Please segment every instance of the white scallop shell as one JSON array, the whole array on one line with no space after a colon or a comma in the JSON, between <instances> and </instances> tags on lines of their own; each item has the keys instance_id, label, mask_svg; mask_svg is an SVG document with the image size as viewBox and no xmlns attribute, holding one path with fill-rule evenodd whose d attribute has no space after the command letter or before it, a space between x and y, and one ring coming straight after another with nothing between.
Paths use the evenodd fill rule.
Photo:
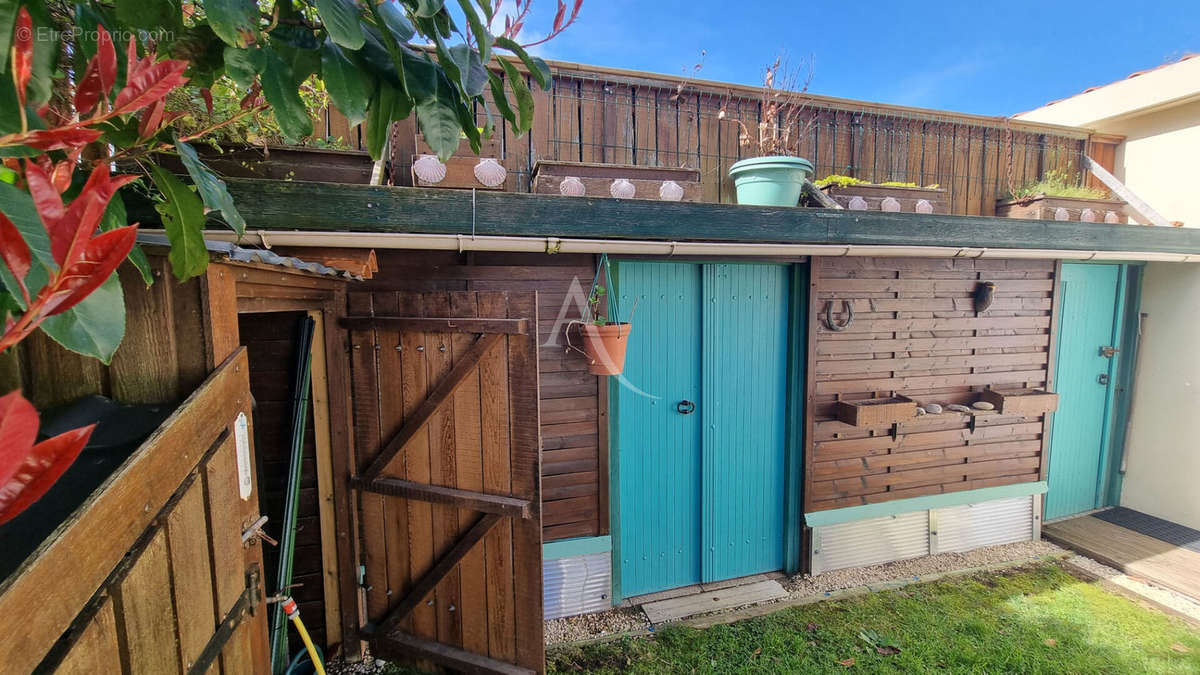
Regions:
<instances>
[{"instance_id":1,"label":"white scallop shell","mask_svg":"<svg viewBox=\"0 0 1200 675\"><path fill-rule=\"evenodd\" d=\"M933 205L928 200L922 199L917 201L915 208L915 213L928 214L933 214Z\"/></svg>"},{"instance_id":2,"label":"white scallop shell","mask_svg":"<svg viewBox=\"0 0 1200 675\"><path fill-rule=\"evenodd\" d=\"M855 196L848 202L848 210L856 210L865 211L868 207L866 200L859 196Z\"/></svg>"},{"instance_id":3,"label":"white scallop shell","mask_svg":"<svg viewBox=\"0 0 1200 675\"><path fill-rule=\"evenodd\" d=\"M901 208L900 202L896 199L890 196L885 198L881 201L881 210L885 212L900 212Z\"/></svg>"},{"instance_id":4,"label":"white scallop shell","mask_svg":"<svg viewBox=\"0 0 1200 675\"><path fill-rule=\"evenodd\" d=\"M659 196L661 200L674 202L681 201L684 195L684 189L675 182L669 180L662 183L659 190Z\"/></svg>"},{"instance_id":5,"label":"white scallop shell","mask_svg":"<svg viewBox=\"0 0 1200 675\"><path fill-rule=\"evenodd\" d=\"M413 172L421 182L429 184L435 184L440 182L445 178L447 170L445 165L440 161L436 155L430 155L426 154L421 156L413 163Z\"/></svg>"},{"instance_id":6,"label":"white scallop shell","mask_svg":"<svg viewBox=\"0 0 1200 675\"><path fill-rule=\"evenodd\" d=\"M1096 222L1096 214L1091 208L1086 208L1081 211L1080 218L1080 222Z\"/></svg>"},{"instance_id":7,"label":"white scallop shell","mask_svg":"<svg viewBox=\"0 0 1200 675\"><path fill-rule=\"evenodd\" d=\"M1054 213L1054 220L1059 221L1066 221L1070 219L1068 210L1063 207L1058 207Z\"/></svg>"},{"instance_id":8,"label":"white scallop shell","mask_svg":"<svg viewBox=\"0 0 1200 675\"><path fill-rule=\"evenodd\" d=\"M636 187L627 179L620 178L614 180L610 187L610 193L615 198L630 199L635 197L636 193Z\"/></svg>"},{"instance_id":9,"label":"white scallop shell","mask_svg":"<svg viewBox=\"0 0 1200 675\"><path fill-rule=\"evenodd\" d=\"M584 196L586 193L586 188L582 181L578 178L569 176L563 178L560 183L559 190L562 195L567 196Z\"/></svg>"},{"instance_id":10,"label":"white scallop shell","mask_svg":"<svg viewBox=\"0 0 1200 675\"><path fill-rule=\"evenodd\" d=\"M505 167L497 162L495 158L481 158L474 168L473 172L478 182L487 187L499 187L504 183L507 175L507 171Z\"/></svg>"},{"instance_id":11,"label":"white scallop shell","mask_svg":"<svg viewBox=\"0 0 1200 675\"><path fill-rule=\"evenodd\" d=\"M1108 210L1105 215L1104 220L1105 223L1114 224L1120 224L1120 217L1118 213L1114 211Z\"/></svg>"}]
</instances>

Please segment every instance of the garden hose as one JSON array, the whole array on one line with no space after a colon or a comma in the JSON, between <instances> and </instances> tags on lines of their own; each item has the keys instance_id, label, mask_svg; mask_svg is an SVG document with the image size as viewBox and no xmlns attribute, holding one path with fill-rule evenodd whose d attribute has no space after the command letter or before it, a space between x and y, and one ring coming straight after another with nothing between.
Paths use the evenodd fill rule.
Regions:
<instances>
[{"instance_id":1,"label":"garden hose","mask_svg":"<svg viewBox=\"0 0 1200 675\"><path fill-rule=\"evenodd\" d=\"M291 620L306 649L317 675L326 675L321 659L300 617L297 603L290 597L284 597L281 603L281 607L287 618Z\"/></svg>"}]
</instances>

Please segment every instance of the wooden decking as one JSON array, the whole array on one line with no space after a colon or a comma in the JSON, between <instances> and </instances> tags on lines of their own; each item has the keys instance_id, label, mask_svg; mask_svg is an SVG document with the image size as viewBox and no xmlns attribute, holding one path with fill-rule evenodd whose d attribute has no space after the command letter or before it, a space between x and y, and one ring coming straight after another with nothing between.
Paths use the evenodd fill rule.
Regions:
<instances>
[{"instance_id":1,"label":"wooden decking","mask_svg":"<svg viewBox=\"0 0 1200 675\"><path fill-rule=\"evenodd\" d=\"M1200 600L1200 554L1090 516L1084 516L1043 526L1042 533L1045 538L1118 569L1131 576L1138 577Z\"/></svg>"}]
</instances>

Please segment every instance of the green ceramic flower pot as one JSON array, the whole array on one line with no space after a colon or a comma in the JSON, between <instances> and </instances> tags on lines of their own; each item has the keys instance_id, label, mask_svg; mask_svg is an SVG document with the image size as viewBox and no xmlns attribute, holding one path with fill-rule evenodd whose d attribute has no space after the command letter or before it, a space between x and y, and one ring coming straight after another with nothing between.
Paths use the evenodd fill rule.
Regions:
<instances>
[{"instance_id":1,"label":"green ceramic flower pot","mask_svg":"<svg viewBox=\"0 0 1200 675\"><path fill-rule=\"evenodd\" d=\"M785 156L770 156L740 160L732 166L728 172L735 183L737 202L744 205L773 206L797 206L802 192L804 181L813 174L813 166L807 159Z\"/></svg>"}]
</instances>

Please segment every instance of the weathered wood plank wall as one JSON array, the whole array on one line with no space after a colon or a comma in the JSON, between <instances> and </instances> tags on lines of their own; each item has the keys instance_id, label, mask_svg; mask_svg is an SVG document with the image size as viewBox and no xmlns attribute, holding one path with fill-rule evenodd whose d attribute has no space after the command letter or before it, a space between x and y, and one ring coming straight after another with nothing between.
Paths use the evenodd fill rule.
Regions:
<instances>
[{"instance_id":1,"label":"weathered wood plank wall","mask_svg":"<svg viewBox=\"0 0 1200 675\"><path fill-rule=\"evenodd\" d=\"M955 413L932 415L901 423L893 436L891 426L855 427L835 420L835 401L867 399L902 394L924 403L969 403L977 399L979 391L990 386L1047 386L1056 264L1052 260L840 258L813 258L811 280L808 420L810 432L806 439L805 511L813 511L946 492L1038 480L1043 468L1045 419L992 415L975 418ZM980 281L994 281L998 287L992 308L976 317L971 296ZM854 304L855 321L841 333L828 329L825 306L832 302L837 320L844 320L842 301Z\"/></svg>"},{"instance_id":2,"label":"weathered wood plank wall","mask_svg":"<svg viewBox=\"0 0 1200 675\"><path fill-rule=\"evenodd\" d=\"M556 255L487 253L461 254L445 252L378 251L379 275L351 289L351 314L356 314L369 297L394 304L396 291L539 291L539 320L538 335L540 378L544 539L549 540L602 534L607 531L607 514L601 514L599 493L606 485L607 462L602 462L598 434L598 377L586 373L586 363L580 353L567 349L564 339L552 332L558 320L578 319L595 268L592 255Z\"/></svg>"},{"instance_id":3,"label":"weathered wood plank wall","mask_svg":"<svg viewBox=\"0 0 1200 675\"><path fill-rule=\"evenodd\" d=\"M679 78L568 64L552 64L555 80L550 92L536 91L536 113L532 132L517 138L510 128L498 129L505 167L516 176L515 191L528 192L531 172L538 159L699 168L705 202L734 202L733 186L727 174L730 164L750 155L738 144L737 118L751 127L761 119L756 88L712 82L688 81L678 96ZM810 101L811 115L806 115L795 131L799 138L799 154L813 162L818 177L840 173L876 182L898 181L945 187L953 214L994 215L994 202L1012 186L1036 179L1051 168L1080 173L1087 132L1012 120L813 96ZM411 118L395 124L392 137L396 184L409 185L416 119ZM324 120L325 133L362 150L361 133L334 110ZM482 126L487 115L480 109L476 121ZM717 119L723 106L727 120Z\"/></svg>"},{"instance_id":4,"label":"weathered wood plank wall","mask_svg":"<svg viewBox=\"0 0 1200 675\"><path fill-rule=\"evenodd\" d=\"M201 308L201 279L178 283L171 274L166 257L150 257L155 283L148 288L131 264L122 265L119 272L126 303L126 334L110 365L106 366L99 361L67 350L39 331L0 357L0 392L5 393L20 388L36 407L44 409L64 404L90 394L102 394L125 403L160 403L181 401L205 378L206 335Z\"/></svg>"}]
</instances>

